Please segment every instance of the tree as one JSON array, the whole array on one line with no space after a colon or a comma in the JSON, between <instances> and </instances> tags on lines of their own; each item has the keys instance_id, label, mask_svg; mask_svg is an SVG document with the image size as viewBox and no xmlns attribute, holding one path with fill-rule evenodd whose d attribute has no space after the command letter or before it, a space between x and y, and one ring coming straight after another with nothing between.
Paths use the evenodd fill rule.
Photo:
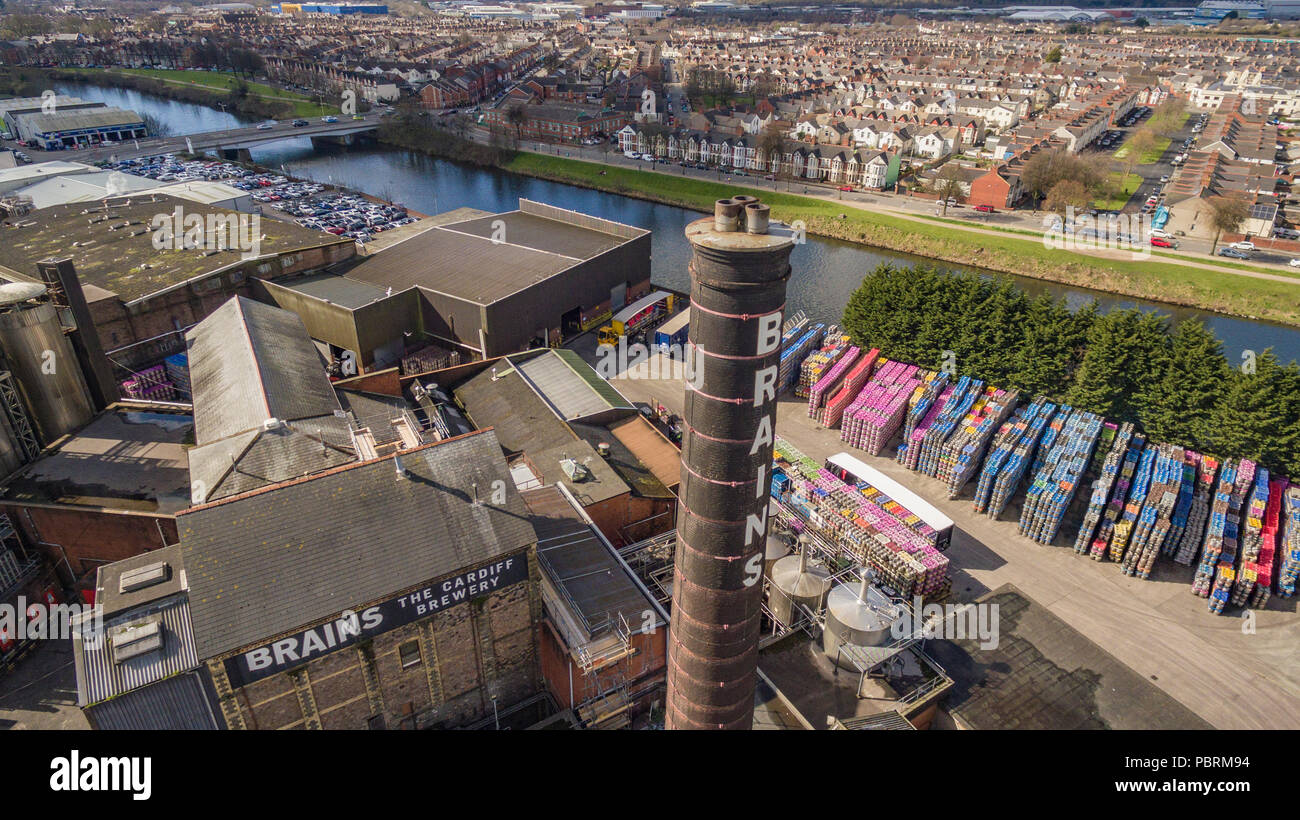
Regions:
<instances>
[{"instance_id":1,"label":"tree","mask_svg":"<svg viewBox=\"0 0 1300 820\"><path fill-rule=\"evenodd\" d=\"M955 199L963 194L963 175L959 167L950 163L942 168L934 179L931 186L932 191L939 196L942 207L942 213L945 217L949 199Z\"/></svg>"},{"instance_id":2,"label":"tree","mask_svg":"<svg viewBox=\"0 0 1300 820\"><path fill-rule=\"evenodd\" d=\"M1140 422L1137 399L1139 382L1155 369L1163 366L1167 355L1168 333L1168 317L1143 312L1137 309L1112 311L1099 317L1091 326L1087 339L1087 348L1065 400L1070 404L1110 418L1125 421Z\"/></svg>"},{"instance_id":3,"label":"tree","mask_svg":"<svg viewBox=\"0 0 1300 820\"><path fill-rule=\"evenodd\" d=\"M1143 17L1138 17L1134 23L1135 27L1140 28L1145 28L1149 26L1149 21Z\"/></svg>"},{"instance_id":4,"label":"tree","mask_svg":"<svg viewBox=\"0 0 1300 820\"><path fill-rule=\"evenodd\" d=\"M1177 325L1170 343L1169 355L1162 370L1145 379L1138 398L1143 426L1153 438L1162 441L1177 441L1196 448L1204 448L1213 440L1212 417L1231 375L1219 341L1199 320L1186 320Z\"/></svg>"},{"instance_id":5,"label":"tree","mask_svg":"<svg viewBox=\"0 0 1300 820\"><path fill-rule=\"evenodd\" d=\"M1069 213L1072 207L1076 213L1090 208L1092 201L1092 197L1087 188L1080 182L1070 179L1065 179L1056 183L1049 192L1043 204L1045 209L1050 212L1061 215L1064 219Z\"/></svg>"},{"instance_id":6,"label":"tree","mask_svg":"<svg viewBox=\"0 0 1300 820\"><path fill-rule=\"evenodd\" d=\"M1058 182L1069 179L1081 183L1091 194L1101 190L1108 176L1092 161L1063 149L1038 151L1026 163L1021 172L1021 181L1026 191L1039 200L1046 196Z\"/></svg>"},{"instance_id":7,"label":"tree","mask_svg":"<svg viewBox=\"0 0 1300 820\"><path fill-rule=\"evenodd\" d=\"M1235 196L1217 196L1208 201L1210 212L1210 224L1216 230L1210 253L1214 253L1221 235L1226 232L1231 233L1236 233L1249 215L1249 205L1245 199Z\"/></svg>"},{"instance_id":8,"label":"tree","mask_svg":"<svg viewBox=\"0 0 1300 820\"><path fill-rule=\"evenodd\" d=\"M756 147L757 154L761 159L765 167L775 176L779 175L781 170L781 160L784 152L785 136L781 128L774 121L763 128Z\"/></svg>"},{"instance_id":9,"label":"tree","mask_svg":"<svg viewBox=\"0 0 1300 820\"><path fill-rule=\"evenodd\" d=\"M1125 176L1132 173L1135 166L1141 159L1143 155L1153 150L1157 144L1157 136L1150 127L1145 127L1136 131L1129 139L1126 147L1125 164Z\"/></svg>"},{"instance_id":10,"label":"tree","mask_svg":"<svg viewBox=\"0 0 1300 820\"><path fill-rule=\"evenodd\" d=\"M1211 417L1209 428L1211 437L1210 449L1217 454L1228 457L1244 457L1290 471L1300 466L1296 457L1298 426L1295 389L1300 380L1295 363L1285 367L1280 365L1271 350L1265 350L1255 358L1253 372L1247 374L1235 369L1226 390Z\"/></svg>"},{"instance_id":11,"label":"tree","mask_svg":"<svg viewBox=\"0 0 1300 820\"><path fill-rule=\"evenodd\" d=\"M1044 58L1044 62L1055 64L1060 62L1062 57L1062 50L1060 46L1055 46L1050 50L1048 51Z\"/></svg>"},{"instance_id":12,"label":"tree","mask_svg":"<svg viewBox=\"0 0 1300 820\"><path fill-rule=\"evenodd\" d=\"M523 128L529 120L529 115L525 108L522 104L513 104L507 108L505 117L507 122L514 127L517 140L521 138Z\"/></svg>"}]
</instances>

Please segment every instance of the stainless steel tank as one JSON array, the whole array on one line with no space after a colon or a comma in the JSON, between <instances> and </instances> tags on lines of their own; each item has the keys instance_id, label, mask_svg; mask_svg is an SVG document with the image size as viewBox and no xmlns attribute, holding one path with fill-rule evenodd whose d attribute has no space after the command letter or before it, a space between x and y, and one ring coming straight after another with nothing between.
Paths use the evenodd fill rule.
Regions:
<instances>
[{"instance_id":1,"label":"stainless steel tank","mask_svg":"<svg viewBox=\"0 0 1300 820\"><path fill-rule=\"evenodd\" d=\"M94 412L87 385L70 342L64 334L55 306L47 301L36 301L46 292L43 286L30 283L10 283L0 287L0 348L26 405L36 433L42 444L47 446L56 439L85 424L92 418Z\"/></svg>"},{"instance_id":2,"label":"stainless steel tank","mask_svg":"<svg viewBox=\"0 0 1300 820\"><path fill-rule=\"evenodd\" d=\"M784 626L791 626L796 619L795 605L800 604L814 612L819 611L825 603L829 585L830 572L821 562L808 560L806 552L802 551L797 555L791 555L776 561L773 567L767 604L774 617Z\"/></svg>"},{"instance_id":3,"label":"stainless steel tank","mask_svg":"<svg viewBox=\"0 0 1300 820\"><path fill-rule=\"evenodd\" d=\"M864 580L861 584L838 584L828 596L823 634L823 649L827 657L847 669L853 670L851 663L840 656L838 651L841 645L870 646L881 646L894 643L893 627L902 614L897 606L873 586Z\"/></svg>"}]
</instances>

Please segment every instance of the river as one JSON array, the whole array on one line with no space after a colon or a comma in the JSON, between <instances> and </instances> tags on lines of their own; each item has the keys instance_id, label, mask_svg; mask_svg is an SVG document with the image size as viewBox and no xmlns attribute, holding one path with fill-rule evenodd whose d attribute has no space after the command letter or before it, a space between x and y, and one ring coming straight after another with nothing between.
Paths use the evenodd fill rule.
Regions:
<instances>
[{"instance_id":1,"label":"river","mask_svg":"<svg viewBox=\"0 0 1300 820\"><path fill-rule=\"evenodd\" d=\"M691 252L683 234L685 225L701 215L690 210L484 168L472 167L385 146L313 147L308 138L288 138L252 151L254 161L295 176L349 187L430 214L465 206L496 212L515 209L522 197L652 230L652 281L679 290L689 290L688 260ZM912 266L929 260L838 241L811 237L791 254L794 272L789 285L789 308L819 320L839 321L848 298L867 273L883 261ZM1011 277L1030 294L1045 292L1064 298L1075 309L1095 299L1103 309L1135 307L1169 314L1174 322L1198 317L1216 333L1230 362L1239 361L1244 350L1260 351L1271 346L1282 361L1300 359L1300 329L1101 293L1025 277ZM79 84L59 88L60 93L69 93L146 114L165 125L172 135L181 135L235 127L248 121L229 113L131 90ZM940 262L948 269L976 270Z\"/></svg>"}]
</instances>

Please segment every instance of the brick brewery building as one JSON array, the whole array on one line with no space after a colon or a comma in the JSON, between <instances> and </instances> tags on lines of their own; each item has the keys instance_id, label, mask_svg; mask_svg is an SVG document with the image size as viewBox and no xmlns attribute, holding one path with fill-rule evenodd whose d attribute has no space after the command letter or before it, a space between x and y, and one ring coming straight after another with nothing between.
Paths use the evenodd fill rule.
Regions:
<instances>
[{"instance_id":1,"label":"brick brewery building","mask_svg":"<svg viewBox=\"0 0 1300 820\"><path fill-rule=\"evenodd\" d=\"M187 574L196 653L212 682L222 719L229 729L460 727L527 699L537 691L539 676L532 629L540 610L533 528L491 431L483 431L203 505L180 515L182 553Z\"/></svg>"}]
</instances>

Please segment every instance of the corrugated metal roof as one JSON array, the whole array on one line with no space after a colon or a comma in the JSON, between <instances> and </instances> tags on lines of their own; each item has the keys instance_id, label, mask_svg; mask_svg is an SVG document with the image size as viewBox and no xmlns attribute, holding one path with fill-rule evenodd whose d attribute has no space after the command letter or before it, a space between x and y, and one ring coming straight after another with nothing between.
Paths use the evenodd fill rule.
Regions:
<instances>
[{"instance_id":1,"label":"corrugated metal roof","mask_svg":"<svg viewBox=\"0 0 1300 820\"><path fill-rule=\"evenodd\" d=\"M205 695L202 683L196 673L190 673L171 678L92 706L88 710L96 729L112 731L159 730L219 730L214 708Z\"/></svg>"},{"instance_id":2,"label":"corrugated metal roof","mask_svg":"<svg viewBox=\"0 0 1300 820\"><path fill-rule=\"evenodd\" d=\"M186 334L195 414L195 438L199 445L262 427L268 417L288 421L332 416L341 409L326 374L324 363L297 314L242 297L233 297Z\"/></svg>"},{"instance_id":3,"label":"corrugated metal roof","mask_svg":"<svg viewBox=\"0 0 1300 820\"><path fill-rule=\"evenodd\" d=\"M538 539L539 564L552 583L560 589L566 602L575 609L589 640L606 631L620 613L630 626L637 631L645 625L643 615L647 611L653 613L655 626L665 626L655 606L632 579L626 566L555 486L526 491L522 494Z\"/></svg>"},{"instance_id":4,"label":"corrugated metal roof","mask_svg":"<svg viewBox=\"0 0 1300 820\"><path fill-rule=\"evenodd\" d=\"M387 289L376 285L336 274L326 273L268 283L273 286L278 286L351 309L362 307L387 296Z\"/></svg>"},{"instance_id":5,"label":"corrugated metal roof","mask_svg":"<svg viewBox=\"0 0 1300 820\"><path fill-rule=\"evenodd\" d=\"M361 463L182 513L177 519L189 585L196 649L203 660L264 640L423 583L522 549L536 540L493 431L483 431L403 453L399 458L407 476L398 478L393 457ZM489 502L495 485L503 488L507 499L501 506Z\"/></svg>"},{"instance_id":6,"label":"corrugated metal roof","mask_svg":"<svg viewBox=\"0 0 1300 820\"><path fill-rule=\"evenodd\" d=\"M140 116L134 112L115 108L89 108L63 112L16 114L15 118L25 123L30 130L38 134L49 134L105 127L122 126L136 126L143 127L144 123Z\"/></svg>"},{"instance_id":7,"label":"corrugated metal roof","mask_svg":"<svg viewBox=\"0 0 1300 820\"><path fill-rule=\"evenodd\" d=\"M73 629L74 664L78 689L78 704L82 706L97 703L197 667L198 663L192 631L189 606L183 593L153 604L133 609L119 617L105 620L102 634L97 637L92 633L84 637ZM115 629L125 625L142 623L155 618L159 621L162 634L162 648L118 662L114 660L112 646Z\"/></svg>"},{"instance_id":8,"label":"corrugated metal roof","mask_svg":"<svg viewBox=\"0 0 1300 820\"><path fill-rule=\"evenodd\" d=\"M515 366L535 389L553 406L559 416L567 421L588 417L616 408L635 410L632 404L624 398L575 353L565 350L552 350L525 360L515 362Z\"/></svg>"}]
</instances>

